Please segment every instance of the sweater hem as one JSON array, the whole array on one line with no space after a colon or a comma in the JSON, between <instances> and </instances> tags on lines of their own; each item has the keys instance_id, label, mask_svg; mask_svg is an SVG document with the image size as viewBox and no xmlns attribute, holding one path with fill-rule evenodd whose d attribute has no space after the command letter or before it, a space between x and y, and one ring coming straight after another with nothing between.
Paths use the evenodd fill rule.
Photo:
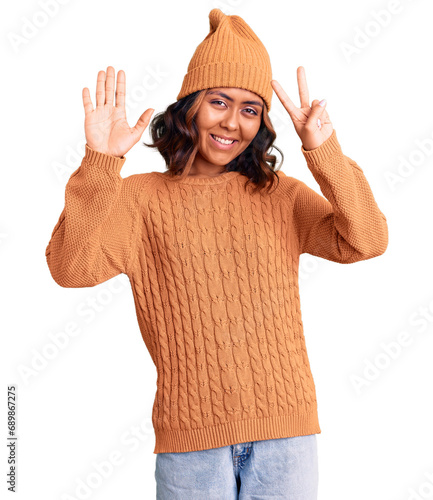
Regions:
<instances>
[{"instance_id":1,"label":"sweater hem","mask_svg":"<svg viewBox=\"0 0 433 500\"><path fill-rule=\"evenodd\" d=\"M260 440L265 440L306 435L321 433L317 410L308 413L283 415L235 421L202 428L183 430L155 430L156 443L153 454L164 453L196 451L227 446L229 445Z\"/></svg>"}]
</instances>

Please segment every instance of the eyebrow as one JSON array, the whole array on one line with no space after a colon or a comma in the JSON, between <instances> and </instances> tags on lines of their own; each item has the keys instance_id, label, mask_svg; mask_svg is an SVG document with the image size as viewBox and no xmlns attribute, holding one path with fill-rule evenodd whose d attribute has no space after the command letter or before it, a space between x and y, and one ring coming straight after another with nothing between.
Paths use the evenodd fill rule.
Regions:
<instances>
[{"instance_id":1,"label":"eyebrow","mask_svg":"<svg viewBox=\"0 0 433 500\"><path fill-rule=\"evenodd\" d=\"M220 91L215 91L217 90L214 91L208 91L207 95L208 94L216 94L221 96L232 102L235 100L226 94ZM247 100L245 101L244 101L240 104L244 104L257 105L263 108L263 103L258 101L252 100Z\"/></svg>"}]
</instances>

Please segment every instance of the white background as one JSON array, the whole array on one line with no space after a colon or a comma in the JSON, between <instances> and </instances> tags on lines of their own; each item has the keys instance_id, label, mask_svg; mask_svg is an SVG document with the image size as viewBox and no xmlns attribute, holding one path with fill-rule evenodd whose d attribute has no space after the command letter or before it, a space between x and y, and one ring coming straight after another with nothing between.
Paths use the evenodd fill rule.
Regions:
<instances>
[{"instance_id":1,"label":"white background","mask_svg":"<svg viewBox=\"0 0 433 500\"><path fill-rule=\"evenodd\" d=\"M70 174L79 166L84 152L84 115L81 93L88 86L94 105L97 73L109 65L125 71L129 106L127 117L131 127L149 106L160 112L176 99L192 53L209 31L208 14L213 7L242 16L262 40L270 54L274 78L279 81L296 105L300 105L295 71L301 64L306 71L311 100L327 98L327 109L344 153L361 165L389 227L389 247L382 256L346 266L304 254L301 258L301 304L309 358L316 385L321 432L318 436L319 466L319 500L415 500L433 497L433 390L432 185L433 138L432 3L426 0L358 1L339 0L294 2L250 0L141 2L129 0L112 3L101 0L47 1L19 1L2 11L2 161L0 189L1 335L2 398L0 416L2 477L0 495L6 499L7 443L7 385L17 385L18 463L17 499L155 499L155 457L151 413L156 387L156 371L139 332L129 280L124 274L93 288L69 289L59 287L51 277L43 254L64 204L64 189ZM282 170L321 192L301 154L301 144L288 115L274 93L270 115L278 134L275 144L285 152ZM140 143L151 141L147 130L128 155L121 176L164 169L163 157ZM69 330L67 345L54 352L48 351L54 335L74 326L79 330ZM96 465L111 460L115 452L119 461L105 475L98 475ZM399 341L404 331L409 342L389 356L386 346ZM77 493L77 484L92 483L87 497ZM375 374L365 368L379 364ZM50 3L50 16L42 14Z\"/></svg>"}]
</instances>

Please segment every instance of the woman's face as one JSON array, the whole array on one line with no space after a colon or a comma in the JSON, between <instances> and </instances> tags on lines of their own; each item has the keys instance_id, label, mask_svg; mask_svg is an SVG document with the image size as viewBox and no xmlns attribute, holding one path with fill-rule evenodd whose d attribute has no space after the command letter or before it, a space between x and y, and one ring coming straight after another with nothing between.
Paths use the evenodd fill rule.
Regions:
<instances>
[{"instance_id":1,"label":"woman's face","mask_svg":"<svg viewBox=\"0 0 433 500\"><path fill-rule=\"evenodd\" d=\"M242 153L254 138L260 127L264 103L263 99L256 94L244 89L233 87L217 87L208 90L196 116L196 123L199 133L199 150L195 159L195 170L203 171L207 168L214 166L224 166ZM224 139L235 140L230 144L223 144L217 141L214 135Z\"/></svg>"}]
</instances>

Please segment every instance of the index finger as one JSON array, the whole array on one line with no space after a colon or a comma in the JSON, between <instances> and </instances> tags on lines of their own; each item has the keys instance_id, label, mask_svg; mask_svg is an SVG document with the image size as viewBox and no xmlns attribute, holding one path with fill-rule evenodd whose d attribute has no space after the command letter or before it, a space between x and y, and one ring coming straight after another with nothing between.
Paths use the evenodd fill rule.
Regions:
<instances>
[{"instance_id":1,"label":"index finger","mask_svg":"<svg viewBox=\"0 0 433 500\"><path fill-rule=\"evenodd\" d=\"M297 109L296 107L289 97L278 82L276 80L272 80L271 83L273 88L284 107L292 118L294 114Z\"/></svg>"}]
</instances>

